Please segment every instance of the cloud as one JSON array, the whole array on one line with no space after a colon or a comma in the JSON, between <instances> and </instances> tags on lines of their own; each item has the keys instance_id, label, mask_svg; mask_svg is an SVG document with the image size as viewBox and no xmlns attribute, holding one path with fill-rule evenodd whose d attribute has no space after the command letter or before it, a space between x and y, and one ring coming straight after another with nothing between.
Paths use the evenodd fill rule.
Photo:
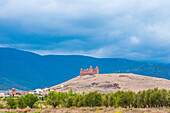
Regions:
<instances>
[{"instance_id":1,"label":"cloud","mask_svg":"<svg viewBox=\"0 0 170 113\"><path fill-rule=\"evenodd\" d=\"M0 44L0 47L8 47L8 45L4 44L6 45L3 44Z\"/></svg>"},{"instance_id":2,"label":"cloud","mask_svg":"<svg viewBox=\"0 0 170 113\"><path fill-rule=\"evenodd\" d=\"M170 13L169 0L124 0L71 0L67 1L59 0L23 0L0 0L0 45L5 44L9 47L34 51L45 54L81 54L99 57L115 57L128 58L136 60L150 60L162 62L170 62L167 60L170 56Z\"/></svg>"},{"instance_id":3,"label":"cloud","mask_svg":"<svg viewBox=\"0 0 170 113\"><path fill-rule=\"evenodd\" d=\"M132 36L131 39L131 43L134 44L138 44L140 41L136 36Z\"/></svg>"}]
</instances>

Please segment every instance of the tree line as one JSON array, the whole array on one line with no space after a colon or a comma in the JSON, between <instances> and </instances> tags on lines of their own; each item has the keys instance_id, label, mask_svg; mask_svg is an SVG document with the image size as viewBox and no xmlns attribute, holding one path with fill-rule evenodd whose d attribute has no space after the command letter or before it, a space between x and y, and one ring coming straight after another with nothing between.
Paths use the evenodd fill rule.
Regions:
<instances>
[{"instance_id":1,"label":"tree line","mask_svg":"<svg viewBox=\"0 0 170 113\"><path fill-rule=\"evenodd\" d=\"M73 93L72 88L70 88L69 92L57 92L53 91L49 92L48 96L47 96L43 98L45 106L46 105L50 105L54 107L55 109L57 106L62 107L73 107L71 106L80 107L93 107L97 106L116 107L130 108L131 107L137 108L156 107L170 107L170 90L168 91L164 89L157 89L159 88L144 90L145 91L140 91L136 93L132 91L118 91L114 93L111 93L103 94L96 91L87 93L83 92L81 94L77 93ZM24 108L28 106L31 108L33 108L38 100L38 97L35 95L29 94L25 95L25 96L14 99L12 97L7 100L7 104L11 106L11 108L17 108L15 107Z\"/></svg>"}]
</instances>

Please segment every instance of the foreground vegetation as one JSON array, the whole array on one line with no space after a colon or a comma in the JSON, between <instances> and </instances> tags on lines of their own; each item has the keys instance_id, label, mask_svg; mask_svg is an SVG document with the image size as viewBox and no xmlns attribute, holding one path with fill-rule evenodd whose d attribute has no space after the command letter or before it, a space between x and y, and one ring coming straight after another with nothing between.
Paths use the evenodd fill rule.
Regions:
<instances>
[{"instance_id":1,"label":"foreground vegetation","mask_svg":"<svg viewBox=\"0 0 170 113\"><path fill-rule=\"evenodd\" d=\"M70 91L67 93L63 93L59 92L59 93L54 92L50 92L49 95L46 100L47 104L51 105L54 107L58 106L69 107L73 106L80 107L87 107L104 106L109 107L107 106L114 107L121 107L125 108L130 107L138 108L153 107L164 107L162 106L170 107L170 91L168 91L164 89L159 90L156 88L154 89L150 89L145 91L140 91L137 93L130 91L125 91L127 92L122 91L118 91L115 93L102 94L97 92L98 91L88 93L84 93L80 94L72 93L72 92L71 88Z\"/></svg>"},{"instance_id":2,"label":"foreground vegetation","mask_svg":"<svg viewBox=\"0 0 170 113\"><path fill-rule=\"evenodd\" d=\"M27 113L25 112L30 113L170 113L170 108L122 108L118 107L120 108L108 107L72 107L70 108L66 108L50 109L51 108L39 109L34 108L32 109L28 108L20 109L0 109L0 112L3 113Z\"/></svg>"},{"instance_id":3,"label":"foreground vegetation","mask_svg":"<svg viewBox=\"0 0 170 113\"><path fill-rule=\"evenodd\" d=\"M71 87L69 91L70 92L57 92L53 91L49 92L49 95L41 98L42 99L38 99L38 95L28 94L22 97L16 97L18 98L11 97L7 99L7 106L0 104L0 108L12 108L14 109L18 107L19 108L25 108L28 106L31 108L49 108L50 106L54 108L59 107L57 108L69 107L67 108L80 107L99 107L101 106L117 108L119 107L126 108L142 108L165 107L169 108L170 106L170 91L168 91L164 89L160 89L160 90L156 88L142 91L140 91L137 93L130 91L118 91L115 93L102 94L97 92L97 91L88 93L82 92L81 94L75 93L73 93Z\"/></svg>"}]
</instances>

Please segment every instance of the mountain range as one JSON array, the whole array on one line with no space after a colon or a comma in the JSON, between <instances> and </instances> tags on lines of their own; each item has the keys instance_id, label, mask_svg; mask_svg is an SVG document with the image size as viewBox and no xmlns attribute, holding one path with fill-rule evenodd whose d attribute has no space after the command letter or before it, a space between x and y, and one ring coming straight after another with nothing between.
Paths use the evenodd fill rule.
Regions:
<instances>
[{"instance_id":1,"label":"mountain range","mask_svg":"<svg viewBox=\"0 0 170 113\"><path fill-rule=\"evenodd\" d=\"M93 65L93 67L98 66L99 68L99 73L103 74L106 73L131 73L161 78L170 79L170 65L162 64L147 63L130 60L126 59L118 58L95 58L87 56L75 55L46 55L42 56L31 52L19 50L11 48L0 48L0 90L5 90L10 89L13 87L23 90L28 90L32 89L48 87L61 83L77 76L79 76L80 70L81 68L86 69Z\"/></svg>"}]
</instances>

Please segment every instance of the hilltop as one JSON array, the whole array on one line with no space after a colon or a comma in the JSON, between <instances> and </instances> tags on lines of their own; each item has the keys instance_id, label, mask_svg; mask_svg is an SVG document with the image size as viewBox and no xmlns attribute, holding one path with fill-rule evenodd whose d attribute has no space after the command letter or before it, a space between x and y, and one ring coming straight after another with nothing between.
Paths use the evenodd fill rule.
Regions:
<instances>
[{"instance_id":1,"label":"hilltop","mask_svg":"<svg viewBox=\"0 0 170 113\"><path fill-rule=\"evenodd\" d=\"M133 73L148 76L169 79L170 81L170 66L169 66L162 64L144 63L126 59L118 58L95 58L87 56L75 55L48 55L42 56L31 52L25 51L9 48L0 48L0 90L6 90L10 89L14 87L17 89L26 90L41 88L46 87L50 87L56 84L59 84L77 76L79 76L81 68L85 69L90 67L88 66L90 66L96 67L97 65L100 69L100 73Z\"/></svg>"},{"instance_id":2,"label":"hilltop","mask_svg":"<svg viewBox=\"0 0 170 113\"><path fill-rule=\"evenodd\" d=\"M127 91L130 90L136 92L144 90L157 88L162 89L162 88L165 89L170 90L170 80L162 79L161 78L149 77L135 74L127 73L123 73L117 74L119 73L115 73L111 74L103 74L89 75L85 75L81 77L79 76L74 78L70 80L55 86L51 87L51 89L54 89L59 92L68 92L71 86L74 92L82 93L84 89L84 91L87 92L98 90L96 91L103 93L115 92L119 90Z\"/></svg>"}]
</instances>

